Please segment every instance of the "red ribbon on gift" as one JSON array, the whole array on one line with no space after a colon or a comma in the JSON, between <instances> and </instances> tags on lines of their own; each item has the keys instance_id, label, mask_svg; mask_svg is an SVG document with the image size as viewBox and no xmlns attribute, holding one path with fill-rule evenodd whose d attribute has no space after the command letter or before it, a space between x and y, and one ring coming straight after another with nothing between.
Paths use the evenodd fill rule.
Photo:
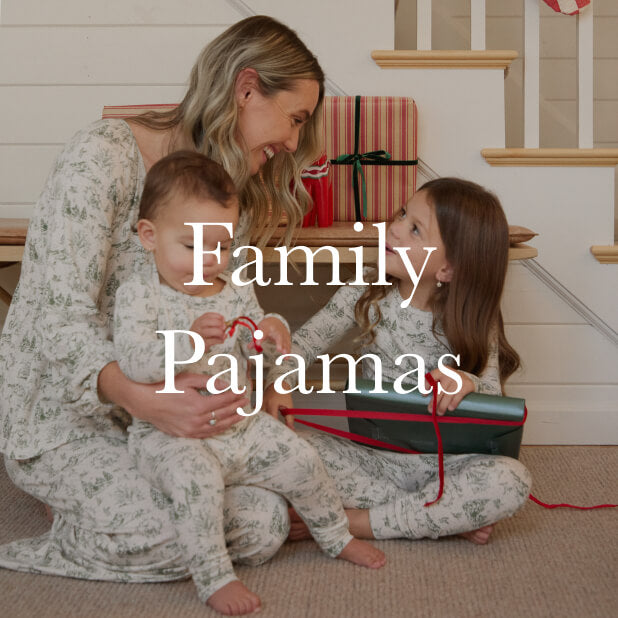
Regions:
<instances>
[{"instance_id":1,"label":"red ribbon on gift","mask_svg":"<svg viewBox=\"0 0 618 618\"><path fill-rule=\"evenodd\" d=\"M527 408L524 409L524 418L520 421L508 421L451 416L447 417L437 415L437 406L438 384L431 374L427 373L425 378L430 385L433 393L431 417L421 414L413 414L392 412L324 409L288 408L279 410L283 416L294 415L328 416L390 420L399 420L425 422L432 422L435 430L438 447L438 464L439 486L436 498L425 503L425 507L431 506L440 500L443 494L445 481L444 474L444 456L442 440L439 425L443 423L460 423L484 425L522 426L527 418ZM422 454L416 451L357 434L299 419L294 420L299 423L339 437L345 438L371 446L409 454ZM544 503L530 493L529 499L541 506L548 509L563 508L571 508L581 510L589 510L603 508L617 508L617 504L605 504L590 506L578 506L565 503L553 504Z\"/></svg>"}]
</instances>

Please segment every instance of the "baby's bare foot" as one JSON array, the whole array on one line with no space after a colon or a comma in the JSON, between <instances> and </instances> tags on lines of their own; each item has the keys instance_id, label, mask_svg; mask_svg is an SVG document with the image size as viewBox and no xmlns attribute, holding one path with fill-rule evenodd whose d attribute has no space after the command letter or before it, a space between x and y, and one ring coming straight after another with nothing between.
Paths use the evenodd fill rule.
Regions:
<instances>
[{"instance_id":1,"label":"baby's bare foot","mask_svg":"<svg viewBox=\"0 0 618 618\"><path fill-rule=\"evenodd\" d=\"M367 542L354 538L347 544L337 558L346 560L354 564L374 569L378 569L382 567L386 564L386 558L384 553Z\"/></svg>"},{"instance_id":2,"label":"baby's bare foot","mask_svg":"<svg viewBox=\"0 0 618 618\"><path fill-rule=\"evenodd\" d=\"M220 613L226 615L244 615L252 613L259 612L261 608L261 602L259 597L246 588L242 582L235 580L225 585L210 596L207 601L208 605Z\"/></svg>"},{"instance_id":3,"label":"baby's bare foot","mask_svg":"<svg viewBox=\"0 0 618 618\"><path fill-rule=\"evenodd\" d=\"M465 532L458 535L476 544L483 545L487 543L491 534L493 530L494 525L487 525L475 530L469 532Z\"/></svg>"}]
</instances>

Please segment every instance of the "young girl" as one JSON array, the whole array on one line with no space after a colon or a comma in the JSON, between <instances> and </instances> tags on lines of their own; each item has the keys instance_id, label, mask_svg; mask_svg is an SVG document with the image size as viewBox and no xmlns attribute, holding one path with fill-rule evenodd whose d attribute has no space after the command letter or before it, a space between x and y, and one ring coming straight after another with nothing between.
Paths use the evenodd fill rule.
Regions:
<instances>
[{"instance_id":1,"label":"young girl","mask_svg":"<svg viewBox=\"0 0 618 618\"><path fill-rule=\"evenodd\" d=\"M385 265L390 285L346 286L339 289L326 306L297 331L293 338L293 351L303 356L307 366L355 326L361 327L361 352L377 354L382 361L383 380L389 383L409 371L406 384L413 385L416 365L411 359L397 366L394 360L402 354L415 353L423 358L426 366L445 391L456 391L456 381L437 369L439 357L449 353L461 356L458 372L463 387L455 394L438 395L438 414L454 410L465 395L472 392L501 394L504 381L519 367L519 357L505 339L500 304L508 262L508 224L497 197L472 182L451 178L442 178L425 183L387 227ZM459 534L478 544L486 543L496 521L513 514L527 501L531 479L525 467L513 458L484 455L445 455L445 492L438 502L426 508L423 503L436 497L439 482L437 454L412 455L376 450L322 433L304 433L319 452L343 499L353 535L363 538L420 538ZM276 393L272 384L266 391L266 409L275 416L280 406L291 407L291 396ZM426 247L435 247L415 288L409 273L410 263L419 274L427 256ZM290 538L307 538L303 525L292 512L294 521ZM362 372L364 378L374 378L374 368L364 359ZM413 294L410 305L402 309L402 302ZM277 375L283 375L291 367L284 365ZM377 271L371 271L370 280L377 281Z\"/></svg>"},{"instance_id":2,"label":"young girl","mask_svg":"<svg viewBox=\"0 0 618 618\"><path fill-rule=\"evenodd\" d=\"M223 167L197 152L179 151L159 160L147 174L136 228L143 247L153 255L152 267L131 277L117 289L114 320L114 342L120 368L132 381L150 383L161 382L165 376L165 350L160 330L189 330L202 336L207 353L191 365L176 366L202 374L230 376L230 361L220 355L234 356L238 363L237 382L249 394L251 387L247 374L247 357L252 354L249 330L238 325L228 333L224 323L245 315L257 322L265 338L274 340L280 349L286 349L287 328L277 315L264 316L251 285L234 286L226 271L231 253L231 233L224 225L236 227L238 220L238 202L232 180ZM245 406L243 420L235 424L212 413L208 425L224 424L226 432L203 440L172 437L148 422L135 418L130 428L129 449L137 468L154 487L164 493L170 504L172 520L177 530L180 550L187 563L200 598L221 613L231 615L251 613L260 607L260 600L237 579L226 546L224 531L224 487L231 485L255 485L284 495L297 509L326 553L373 569L384 565L383 552L351 536L340 498L314 450L296 434L266 414L252 414L251 406ZM194 283L193 231L188 222L210 223L204 232L203 284ZM183 361L194 357L194 350L187 335L175 342L174 360Z\"/></svg>"}]
</instances>

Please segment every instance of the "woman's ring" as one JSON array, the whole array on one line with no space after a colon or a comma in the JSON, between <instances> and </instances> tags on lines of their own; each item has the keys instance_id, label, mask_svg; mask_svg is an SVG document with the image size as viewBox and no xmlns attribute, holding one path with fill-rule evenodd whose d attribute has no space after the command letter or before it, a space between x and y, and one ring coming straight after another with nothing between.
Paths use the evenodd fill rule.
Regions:
<instances>
[{"instance_id":1,"label":"woman's ring","mask_svg":"<svg viewBox=\"0 0 618 618\"><path fill-rule=\"evenodd\" d=\"M210 425L212 426L216 425L217 421L216 416L214 411L212 411L211 414L211 418L209 422Z\"/></svg>"}]
</instances>

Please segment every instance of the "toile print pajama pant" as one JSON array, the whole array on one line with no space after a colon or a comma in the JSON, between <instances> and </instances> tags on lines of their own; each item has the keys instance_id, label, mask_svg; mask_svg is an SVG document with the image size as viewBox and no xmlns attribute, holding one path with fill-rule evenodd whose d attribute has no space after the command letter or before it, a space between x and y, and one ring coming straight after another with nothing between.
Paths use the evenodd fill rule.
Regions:
<instances>
[{"instance_id":1,"label":"toile print pajama pant","mask_svg":"<svg viewBox=\"0 0 618 618\"><path fill-rule=\"evenodd\" d=\"M322 433L304 431L299 434L315 447L335 483L346 508L369 509L370 523L375 539L408 538L435 538L474 530L512 515L524 505L530 492L531 478L526 468L517 460L507 457L476 454L444 455L445 481L443 495L438 502L427 507L423 505L436 498L439 489L438 456L434 454L412 455L378 450Z\"/></svg>"},{"instance_id":2,"label":"toile print pajama pant","mask_svg":"<svg viewBox=\"0 0 618 618\"><path fill-rule=\"evenodd\" d=\"M177 530L180 547L197 588L200 599L205 602L215 591L236 578L224 539L223 503L225 486L241 484L256 486L273 491L286 497L306 523L321 548L333 557L339 554L352 537L348 530L348 522L336 489L314 449L282 423L263 412L250 417L218 436L203 440L173 438L144 423L138 423L130 429L129 450L135 455L139 471L170 499L172 520Z\"/></svg>"},{"instance_id":3,"label":"toile print pajama pant","mask_svg":"<svg viewBox=\"0 0 618 618\"><path fill-rule=\"evenodd\" d=\"M38 537L19 540L0 546L0 567L29 572L97 580L128 582L157 582L186 579L190 574L181 551L175 527L170 520L168 500L137 471L128 452L126 435L120 437L102 436L77 440L25 461L5 460L7 472L17 486L52 507L54 519L50 532ZM238 485L226 488L222 504L223 526L229 556L237 563L257 565L271 558L285 541L290 529L285 499L263 488Z\"/></svg>"}]
</instances>

